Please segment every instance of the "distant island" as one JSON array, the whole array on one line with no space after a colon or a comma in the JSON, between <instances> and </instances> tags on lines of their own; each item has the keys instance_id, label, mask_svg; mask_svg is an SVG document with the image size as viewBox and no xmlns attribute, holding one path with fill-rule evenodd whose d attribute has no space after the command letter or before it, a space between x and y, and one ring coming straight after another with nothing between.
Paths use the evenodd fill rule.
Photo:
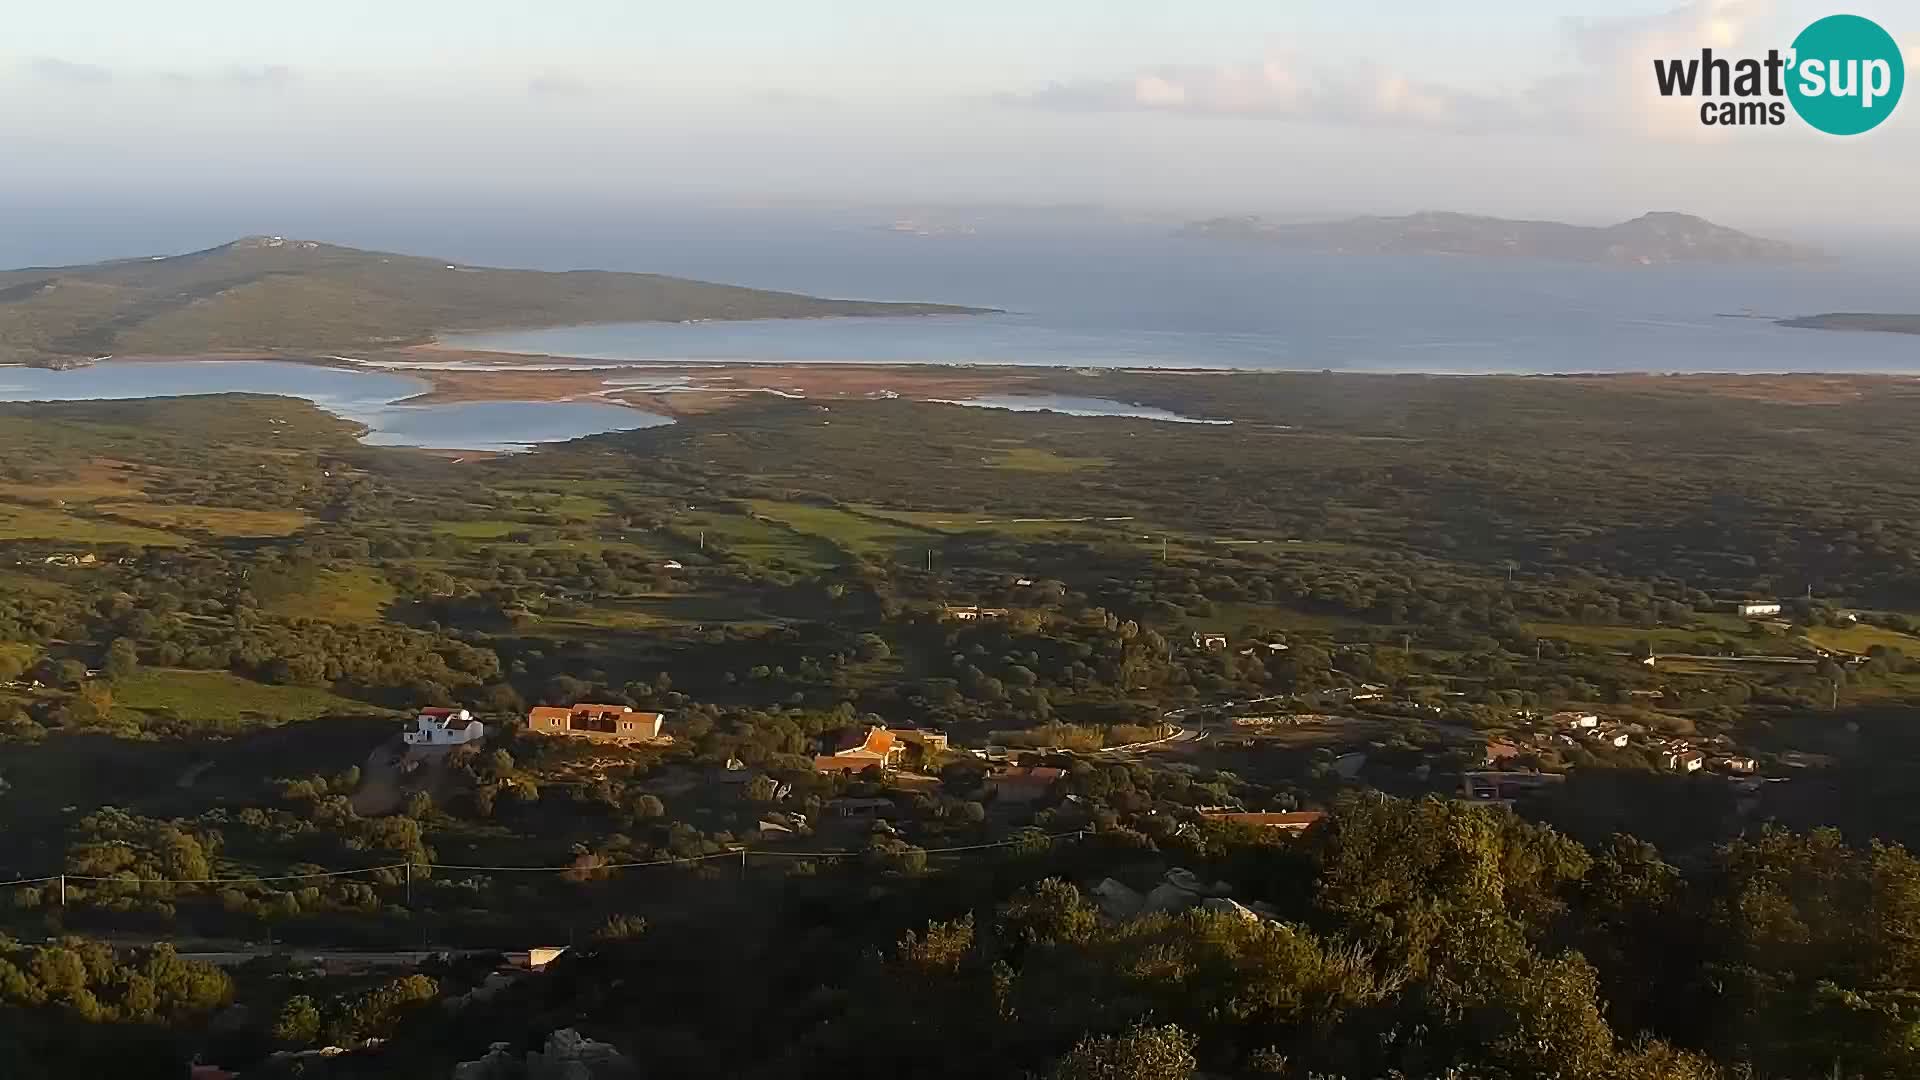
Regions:
<instances>
[{"instance_id":1,"label":"distant island","mask_svg":"<svg viewBox=\"0 0 1920 1080\"><path fill-rule=\"evenodd\" d=\"M279 237L255 236L191 254L120 260L80 266L0 270L0 361L60 367L111 354L290 353L387 347L424 343L443 333L531 328L618 321L675 321L986 313L986 309L937 304L836 300L648 274L587 270L551 272L491 268Z\"/></svg>"},{"instance_id":2,"label":"distant island","mask_svg":"<svg viewBox=\"0 0 1920 1080\"><path fill-rule=\"evenodd\" d=\"M1825 313L1777 320L1778 325L1788 327L1848 331L1920 334L1920 314L1874 313Z\"/></svg>"},{"instance_id":3,"label":"distant island","mask_svg":"<svg viewBox=\"0 0 1920 1080\"><path fill-rule=\"evenodd\" d=\"M1516 220L1443 212L1424 212L1400 217L1357 217L1338 221L1290 224L1270 222L1257 216L1221 217L1182 226L1181 235L1263 243L1303 250L1343 254L1419 254L1538 258L1629 265L1689 263L1786 263L1820 258L1818 252L1727 228L1690 214L1658 211L1603 228L1555 222Z\"/></svg>"}]
</instances>

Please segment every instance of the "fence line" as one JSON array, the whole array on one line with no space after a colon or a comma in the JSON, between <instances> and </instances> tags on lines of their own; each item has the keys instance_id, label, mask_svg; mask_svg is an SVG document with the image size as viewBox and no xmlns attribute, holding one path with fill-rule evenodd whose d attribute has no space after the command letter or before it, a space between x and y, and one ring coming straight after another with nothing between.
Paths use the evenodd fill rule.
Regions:
<instances>
[{"instance_id":1,"label":"fence line","mask_svg":"<svg viewBox=\"0 0 1920 1080\"><path fill-rule=\"evenodd\" d=\"M343 870L325 870L294 874L185 879L159 878L130 878L102 875L59 874L0 881L0 887L60 883L63 904L67 882L105 883L131 885L165 884L174 885L210 885L279 882L346 877L392 870L405 870L410 881L415 868L453 871L499 873L597 873L614 870L695 863L719 859L740 859L743 869L751 858L843 858L863 855L863 851L816 851L756 850L745 847L702 855L594 865L512 866L403 862ZM1067 837L1084 838L1085 830L1010 839L991 843L934 848L915 848L928 855L961 853L1027 845L1041 841L1050 843Z\"/></svg>"}]
</instances>

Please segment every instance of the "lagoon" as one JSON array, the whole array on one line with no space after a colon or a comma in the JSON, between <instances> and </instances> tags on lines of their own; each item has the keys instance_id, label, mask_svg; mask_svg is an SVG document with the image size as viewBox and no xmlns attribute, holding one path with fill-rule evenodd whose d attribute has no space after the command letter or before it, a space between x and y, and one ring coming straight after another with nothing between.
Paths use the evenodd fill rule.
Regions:
<instances>
[{"instance_id":1,"label":"lagoon","mask_svg":"<svg viewBox=\"0 0 1920 1080\"><path fill-rule=\"evenodd\" d=\"M991 408L1025 412L1048 412L1074 416L1099 417L1125 417L1183 423L1224 425L1231 424L1231 420L1210 420L1186 416L1156 407L1133 404L1111 399L1059 394L990 394L961 399L934 399L937 403L972 407Z\"/></svg>"},{"instance_id":2,"label":"lagoon","mask_svg":"<svg viewBox=\"0 0 1920 1080\"><path fill-rule=\"evenodd\" d=\"M406 401L432 389L424 380L392 373L346 370L279 361L205 361L106 362L64 371L22 367L0 367L0 401L14 402L130 399L232 393L275 395L306 399L327 412L366 426L362 441L370 445L509 452L524 450L538 444L672 423L666 417L616 405L585 402L479 402L418 405Z\"/></svg>"}]
</instances>

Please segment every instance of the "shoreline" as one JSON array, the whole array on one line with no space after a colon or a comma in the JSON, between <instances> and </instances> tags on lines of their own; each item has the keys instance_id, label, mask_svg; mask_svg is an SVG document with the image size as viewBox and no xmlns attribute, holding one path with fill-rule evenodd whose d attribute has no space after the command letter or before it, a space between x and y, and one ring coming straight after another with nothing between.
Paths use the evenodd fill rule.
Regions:
<instances>
[{"instance_id":1,"label":"shoreline","mask_svg":"<svg viewBox=\"0 0 1920 1080\"><path fill-rule=\"evenodd\" d=\"M546 354L525 354L463 349L437 342L375 350L358 356L253 350L209 353L114 355L97 363L160 363L281 362L416 379L428 388L392 404L426 406L486 402L575 403L621 406L671 418L705 415L764 396L815 401L888 400L947 401L997 394L1138 394L1140 387L1102 387L1102 380L1264 376L1288 377L1548 379L1607 388L1694 392L1804 404L1854 401L1869 388L1920 382L1917 372L1664 372L1660 371L1514 372L1360 371L1342 369L1046 365L856 361L724 360L611 361ZM1164 402L1129 400L1125 403L1172 407Z\"/></svg>"}]
</instances>

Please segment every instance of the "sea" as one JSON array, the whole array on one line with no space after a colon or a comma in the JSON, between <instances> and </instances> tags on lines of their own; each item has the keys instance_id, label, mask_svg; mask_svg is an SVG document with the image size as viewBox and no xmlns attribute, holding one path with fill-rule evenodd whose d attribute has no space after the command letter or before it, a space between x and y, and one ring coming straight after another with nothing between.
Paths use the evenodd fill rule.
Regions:
<instances>
[{"instance_id":1,"label":"sea","mask_svg":"<svg viewBox=\"0 0 1920 1080\"><path fill-rule=\"evenodd\" d=\"M297 210L207 206L113 229L41 216L0 224L0 265L54 264L209 247L243 234L269 233L440 257L459 262L553 270L596 268L657 273L833 297L950 303L996 309L991 315L902 318L610 324L448 336L448 345L509 352L580 357L611 365L698 361L831 362L1506 374L1642 371L1712 373L1920 373L1920 336L1791 329L1774 319L1833 311L1920 312L1920 257L1887 248L1791 266L1612 266L1468 257L1319 255L1178 234L1177 219L1091 211L871 210L780 206L548 209L522 213L458 206L365 214L325 205ZM406 406L396 387L367 385L351 405L371 428L369 439L415 443L474 426L515 447L604 429L627 409L574 401L506 417L466 406ZM16 391L0 376L0 398L52 392L44 385ZM1085 402L1063 404L1060 411L1121 411Z\"/></svg>"}]
</instances>

